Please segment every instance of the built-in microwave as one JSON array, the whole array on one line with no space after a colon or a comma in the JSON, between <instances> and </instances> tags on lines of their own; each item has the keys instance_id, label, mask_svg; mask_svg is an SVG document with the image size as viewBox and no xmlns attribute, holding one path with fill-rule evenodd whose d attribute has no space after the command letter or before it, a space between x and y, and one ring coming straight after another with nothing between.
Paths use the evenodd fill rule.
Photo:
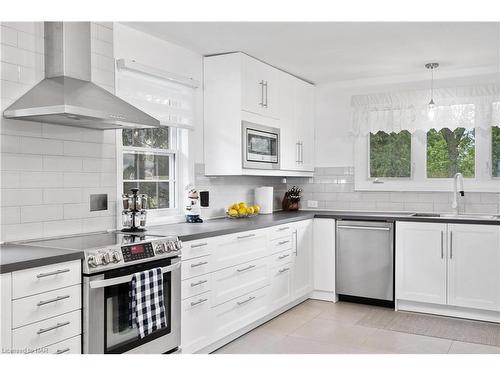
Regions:
<instances>
[{"instance_id":1,"label":"built-in microwave","mask_svg":"<svg viewBox=\"0 0 500 375\"><path fill-rule=\"evenodd\" d=\"M261 125L245 121L242 121L243 147L243 168L258 169L280 169L280 129Z\"/></svg>"}]
</instances>

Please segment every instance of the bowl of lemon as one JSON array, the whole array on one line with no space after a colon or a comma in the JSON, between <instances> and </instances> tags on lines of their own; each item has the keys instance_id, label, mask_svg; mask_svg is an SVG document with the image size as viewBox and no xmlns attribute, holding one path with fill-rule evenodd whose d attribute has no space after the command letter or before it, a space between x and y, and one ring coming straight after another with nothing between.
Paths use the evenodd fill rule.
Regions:
<instances>
[{"instance_id":1,"label":"bowl of lemon","mask_svg":"<svg viewBox=\"0 0 500 375\"><path fill-rule=\"evenodd\" d=\"M260 207L257 205L248 205L244 202L240 202L238 203L234 203L227 209L226 216L232 219L242 218L246 218L258 215L260 211Z\"/></svg>"}]
</instances>

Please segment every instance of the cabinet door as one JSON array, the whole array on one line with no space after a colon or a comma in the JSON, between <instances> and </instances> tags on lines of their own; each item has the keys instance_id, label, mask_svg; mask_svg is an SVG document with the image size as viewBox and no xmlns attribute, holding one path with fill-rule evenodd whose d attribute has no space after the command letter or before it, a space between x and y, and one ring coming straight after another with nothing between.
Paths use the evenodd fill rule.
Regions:
<instances>
[{"instance_id":1,"label":"cabinet door","mask_svg":"<svg viewBox=\"0 0 500 375\"><path fill-rule=\"evenodd\" d=\"M434 223L421 223L397 222L396 227L396 299L400 299L419 302L446 304L446 224Z\"/></svg>"},{"instance_id":2,"label":"cabinet door","mask_svg":"<svg viewBox=\"0 0 500 375\"><path fill-rule=\"evenodd\" d=\"M306 171L314 171L314 86L300 80L296 80L295 101L295 125L299 143L299 151L300 169Z\"/></svg>"},{"instance_id":3,"label":"cabinet door","mask_svg":"<svg viewBox=\"0 0 500 375\"><path fill-rule=\"evenodd\" d=\"M181 344L182 352L188 354L193 353L211 343L212 336L211 311L210 291L205 293L182 301L181 326Z\"/></svg>"},{"instance_id":4,"label":"cabinet door","mask_svg":"<svg viewBox=\"0 0 500 375\"><path fill-rule=\"evenodd\" d=\"M279 110L279 81L278 70L249 56L242 54L242 109L251 112L274 118L278 118Z\"/></svg>"},{"instance_id":5,"label":"cabinet door","mask_svg":"<svg viewBox=\"0 0 500 375\"><path fill-rule=\"evenodd\" d=\"M313 219L313 284L314 290L335 293L335 219Z\"/></svg>"},{"instance_id":6,"label":"cabinet door","mask_svg":"<svg viewBox=\"0 0 500 375\"><path fill-rule=\"evenodd\" d=\"M296 230L294 247L293 262L292 293L292 298L294 299L302 297L311 292L312 288L312 219L294 224Z\"/></svg>"},{"instance_id":7,"label":"cabinet door","mask_svg":"<svg viewBox=\"0 0 500 375\"><path fill-rule=\"evenodd\" d=\"M297 171L301 170L301 165L299 161L300 156L299 145L299 134L298 136L295 120L295 84L296 78L281 71L280 78L280 129L281 143L280 141L281 153L280 168L283 170Z\"/></svg>"},{"instance_id":8,"label":"cabinet door","mask_svg":"<svg viewBox=\"0 0 500 375\"><path fill-rule=\"evenodd\" d=\"M281 266L272 268L270 274L270 284L269 303L272 311L280 308L284 306L291 301L291 265L292 264L288 263Z\"/></svg>"},{"instance_id":9,"label":"cabinet door","mask_svg":"<svg viewBox=\"0 0 500 375\"><path fill-rule=\"evenodd\" d=\"M458 224L449 224L448 228L449 232L448 271L449 276L448 287L448 304L456 306L500 311L500 226Z\"/></svg>"}]
</instances>

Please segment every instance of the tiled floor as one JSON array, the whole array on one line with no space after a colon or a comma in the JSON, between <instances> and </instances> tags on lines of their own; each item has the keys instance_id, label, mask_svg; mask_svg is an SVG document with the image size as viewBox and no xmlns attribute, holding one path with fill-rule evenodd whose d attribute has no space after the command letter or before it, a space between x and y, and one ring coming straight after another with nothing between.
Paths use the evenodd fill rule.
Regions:
<instances>
[{"instance_id":1,"label":"tiled floor","mask_svg":"<svg viewBox=\"0 0 500 375\"><path fill-rule=\"evenodd\" d=\"M500 347L473 344L426 336L416 335L360 326L356 324L367 312L376 307L340 302L335 304L316 300L308 300L230 343L216 351L217 354L340 354L399 354L415 354L419 353L436 354L477 354L481 353L500 354Z\"/></svg>"}]
</instances>

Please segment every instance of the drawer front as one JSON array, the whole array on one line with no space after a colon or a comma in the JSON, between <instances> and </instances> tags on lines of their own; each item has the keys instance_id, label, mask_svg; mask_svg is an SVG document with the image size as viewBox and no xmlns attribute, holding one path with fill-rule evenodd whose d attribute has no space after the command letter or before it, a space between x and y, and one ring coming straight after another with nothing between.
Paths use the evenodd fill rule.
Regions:
<instances>
[{"instance_id":1,"label":"drawer front","mask_svg":"<svg viewBox=\"0 0 500 375\"><path fill-rule=\"evenodd\" d=\"M49 346L44 349L47 349L47 354L81 354L81 335L79 335L63 341Z\"/></svg>"},{"instance_id":2,"label":"drawer front","mask_svg":"<svg viewBox=\"0 0 500 375\"><path fill-rule=\"evenodd\" d=\"M261 288L269 283L268 261L266 257L256 260L218 271L213 274L213 306L218 305L230 300L241 296L254 290Z\"/></svg>"},{"instance_id":3,"label":"drawer front","mask_svg":"<svg viewBox=\"0 0 500 375\"><path fill-rule=\"evenodd\" d=\"M291 262L293 258L293 253L291 249L287 250L274 254L269 257L269 263L270 267L276 267L284 265Z\"/></svg>"},{"instance_id":4,"label":"drawer front","mask_svg":"<svg viewBox=\"0 0 500 375\"><path fill-rule=\"evenodd\" d=\"M209 274L204 275L188 279L182 281L181 292L181 297L183 300L209 291L211 290L212 283L211 282L212 276L213 275Z\"/></svg>"},{"instance_id":5,"label":"drawer front","mask_svg":"<svg viewBox=\"0 0 500 375\"><path fill-rule=\"evenodd\" d=\"M216 340L226 336L261 318L268 313L268 287L265 287L242 296L234 300L229 301L214 308L212 312L215 330L214 335Z\"/></svg>"},{"instance_id":6,"label":"drawer front","mask_svg":"<svg viewBox=\"0 0 500 375\"><path fill-rule=\"evenodd\" d=\"M12 294L14 299L32 295L66 287L81 283L81 260L61 263L18 271L12 273Z\"/></svg>"},{"instance_id":7,"label":"drawer front","mask_svg":"<svg viewBox=\"0 0 500 375\"><path fill-rule=\"evenodd\" d=\"M182 252L182 259L187 260L198 257L209 255L212 253L213 245L213 239L201 239L203 240L192 241L183 243Z\"/></svg>"},{"instance_id":8,"label":"drawer front","mask_svg":"<svg viewBox=\"0 0 500 375\"><path fill-rule=\"evenodd\" d=\"M211 272L211 261L210 256L203 256L205 257L195 258L190 260L182 261L181 270L182 280L202 275Z\"/></svg>"},{"instance_id":9,"label":"drawer front","mask_svg":"<svg viewBox=\"0 0 500 375\"><path fill-rule=\"evenodd\" d=\"M291 238L293 230L293 226L289 224L283 224L285 225L275 226L270 228L270 240L272 241L281 238L290 236Z\"/></svg>"},{"instance_id":10,"label":"drawer front","mask_svg":"<svg viewBox=\"0 0 500 375\"><path fill-rule=\"evenodd\" d=\"M22 349L26 348L34 350L39 348L43 348L52 344L59 342L77 335L81 334L81 310L77 310L69 313L15 329L12 332L12 338L13 348L18 349Z\"/></svg>"},{"instance_id":11,"label":"drawer front","mask_svg":"<svg viewBox=\"0 0 500 375\"><path fill-rule=\"evenodd\" d=\"M209 344L210 342L213 325L211 323L211 298L210 293L205 293L198 296L184 300L182 304L181 331L181 347L183 355L193 353L198 350Z\"/></svg>"},{"instance_id":12,"label":"drawer front","mask_svg":"<svg viewBox=\"0 0 500 375\"><path fill-rule=\"evenodd\" d=\"M292 236L288 236L281 238L270 241L270 250L273 254L287 250L291 250L293 242L292 241Z\"/></svg>"},{"instance_id":13,"label":"drawer front","mask_svg":"<svg viewBox=\"0 0 500 375\"><path fill-rule=\"evenodd\" d=\"M15 328L43 320L55 316L67 313L81 308L81 286L80 284L57 290L19 299L12 301L12 308L13 328Z\"/></svg>"},{"instance_id":14,"label":"drawer front","mask_svg":"<svg viewBox=\"0 0 500 375\"><path fill-rule=\"evenodd\" d=\"M267 256L269 254L268 247L268 239L267 232L259 229L258 231L244 232L233 235L219 237L219 238L212 255L214 271L229 267L263 257Z\"/></svg>"}]
</instances>

